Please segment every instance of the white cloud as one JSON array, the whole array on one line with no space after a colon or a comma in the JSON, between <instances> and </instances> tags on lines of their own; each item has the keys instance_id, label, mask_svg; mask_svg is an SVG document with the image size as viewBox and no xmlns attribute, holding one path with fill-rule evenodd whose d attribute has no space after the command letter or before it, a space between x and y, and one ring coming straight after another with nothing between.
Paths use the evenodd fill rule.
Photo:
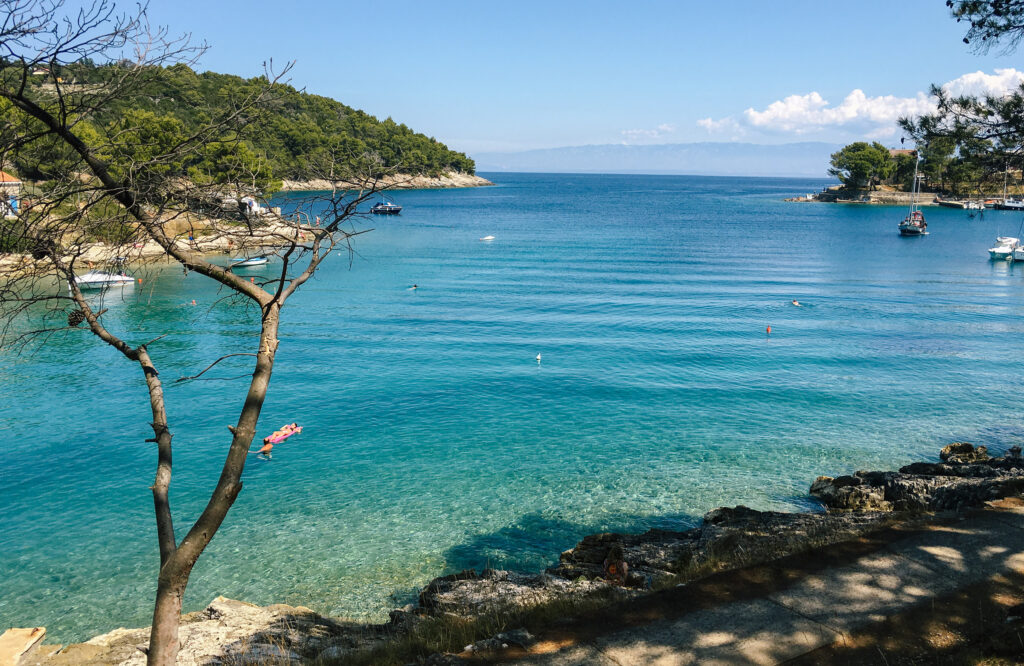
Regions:
<instances>
[{"instance_id":1,"label":"white cloud","mask_svg":"<svg viewBox=\"0 0 1024 666\"><path fill-rule=\"evenodd\" d=\"M1002 96L1024 83L1024 73L1011 68L996 69L994 74L990 75L981 71L965 74L943 85L944 90L954 96L967 95L977 95Z\"/></svg>"},{"instance_id":2,"label":"white cloud","mask_svg":"<svg viewBox=\"0 0 1024 666\"><path fill-rule=\"evenodd\" d=\"M676 125L669 123L663 123L652 129L638 129L622 130L621 133L625 138L626 143L660 138L667 134L675 133Z\"/></svg>"},{"instance_id":3,"label":"white cloud","mask_svg":"<svg viewBox=\"0 0 1024 666\"><path fill-rule=\"evenodd\" d=\"M702 127L710 133L719 133L734 132L742 129L739 124L735 119L728 117L717 120L707 117L697 121L698 126Z\"/></svg>"},{"instance_id":4,"label":"white cloud","mask_svg":"<svg viewBox=\"0 0 1024 666\"><path fill-rule=\"evenodd\" d=\"M934 100L922 91L912 97L882 96L869 97L861 89L854 89L839 104L833 105L817 92L790 96L770 104L762 110L749 108L739 115L719 119L705 118L697 121L697 125L705 129L709 134L727 132L735 135L745 129L769 133L803 135L838 130L870 138L884 138L894 136L897 132L896 119L905 116L916 116L935 110ZM963 75L943 85L943 89L954 95L964 94L1001 96L1020 86L1024 81L1024 73L1011 68L995 70L995 74L987 74L980 71Z\"/></svg>"},{"instance_id":5,"label":"white cloud","mask_svg":"<svg viewBox=\"0 0 1024 666\"><path fill-rule=\"evenodd\" d=\"M762 112L749 107L743 114L744 121L753 127L775 131L799 134L816 131L826 127L858 125L869 131L876 130L881 126L893 126L899 117L918 115L934 109L934 104L924 92L912 98L902 98L891 96L867 97L861 89L855 89L839 105L831 106L817 91L804 95L793 95L771 104Z\"/></svg>"}]
</instances>

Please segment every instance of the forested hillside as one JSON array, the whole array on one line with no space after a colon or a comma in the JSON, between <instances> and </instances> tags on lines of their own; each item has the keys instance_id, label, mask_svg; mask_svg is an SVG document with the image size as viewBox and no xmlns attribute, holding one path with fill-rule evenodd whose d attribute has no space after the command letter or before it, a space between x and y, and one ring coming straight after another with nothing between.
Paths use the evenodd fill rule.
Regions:
<instances>
[{"instance_id":1,"label":"forested hillside","mask_svg":"<svg viewBox=\"0 0 1024 666\"><path fill-rule=\"evenodd\" d=\"M475 163L464 154L450 150L443 144L389 118L381 120L329 98L301 92L288 85L278 85L260 109L258 122L251 123L245 140L255 156L264 157L272 178L298 180L322 176L312 172L310 165L332 161L337 164L356 163L367 154L377 154L384 165L409 174L437 175L453 171L474 174ZM244 79L237 76L210 72L198 73L182 63L167 68L155 67L148 74L145 85L128 97L114 101L83 121L103 135L122 124L142 125L172 134L191 133L267 84L264 78ZM118 76L119 65L113 64L100 66L80 63L64 67L58 72L39 71L29 82L43 95L57 84L69 90L100 86ZM28 177L46 178L46 174L22 173ZM21 167L17 156L13 156L15 170Z\"/></svg>"}]
</instances>

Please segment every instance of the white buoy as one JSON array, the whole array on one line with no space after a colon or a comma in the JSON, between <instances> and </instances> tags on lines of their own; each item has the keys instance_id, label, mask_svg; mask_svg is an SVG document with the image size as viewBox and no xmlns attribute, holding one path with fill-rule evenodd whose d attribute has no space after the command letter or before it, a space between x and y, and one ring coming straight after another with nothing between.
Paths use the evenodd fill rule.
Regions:
<instances>
[{"instance_id":1,"label":"white buoy","mask_svg":"<svg viewBox=\"0 0 1024 666\"><path fill-rule=\"evenodd\" d=\"M536 362L537 360L538 364L542 361L541 360L542 357L540 353L538 353L536 357Z\"/></svg>"}]
</instances>

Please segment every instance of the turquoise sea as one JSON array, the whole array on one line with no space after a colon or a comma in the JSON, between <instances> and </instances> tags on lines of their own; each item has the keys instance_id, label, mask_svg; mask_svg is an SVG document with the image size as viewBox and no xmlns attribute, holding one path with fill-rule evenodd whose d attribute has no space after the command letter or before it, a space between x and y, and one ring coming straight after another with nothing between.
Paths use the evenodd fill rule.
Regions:
<instances>
[{"instance_id":1,"label":"turquoise sea","mask_svg":"<svg viewBox=\"0 0 1024 666\"><path fill-rule=\"evenodd\" d=\"M1017 235L1024 215L991 211L971 220L963 210L927 209L929 237L899 238L900 208L784 203L781 198L818 190L825 180L641 176L491 174L495 188L397 192L400 217L362 220L353 255L338 253L286 308L278 362L260 428L267 433L294 420L306 431L274 449L273 461L250 460L241 497L191 577L186 610L201 608L218 593L252 602L304 604L327 613L380 621L434 576L468 567L543 568L588 532L692 527L712 507L737 504L789 511L814 509L806 491L815 477L934 458L941 445L960 438L1001 450L1023 440L1024 268L988 261L986 251L997 235ZM155 464L142 374L110 349L78 333L38 348L0 352L0 626L47 626L52 640L75 641L116 627L148 625L158 562L149 489ZM106 302L109 325L135 343L172 331L150 349L166 382L175 449L172 499L180 531L200 510L217 476L246 384L238 379L172 384L224 354L252 350L254 310L230 301L200 277L169 268L146 272L143 283ZM246 375L248 359L240 356L207 375L228 379Z\"/></svg>"}]
</instances>

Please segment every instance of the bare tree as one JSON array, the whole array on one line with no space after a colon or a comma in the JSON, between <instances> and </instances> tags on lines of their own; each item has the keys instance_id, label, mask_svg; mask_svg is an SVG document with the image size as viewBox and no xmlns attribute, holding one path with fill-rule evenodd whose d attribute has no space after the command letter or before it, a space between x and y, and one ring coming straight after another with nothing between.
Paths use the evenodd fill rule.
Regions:
<instances>
[{"instance_id":1,"label":"bare tree","mask_svg":"<svg viewBox=\"0 0 1024 666\"><path fill-rule=\"evenodd\" d=\"M342 229L391 174L372 156L346 156L346 169L333 162L317 165L324 177L347 184L323 196L316 205L323 222L314 226L300 216L286 219L257 207L240 212L235 202L254 196L271 181L264 164L247 145L248 132L285 74L269 72L262 84L201 129L190 134L167 119L139 112L103 126L93 122L98 110L141 89L160 66L194 60L204 48L147 25L145 6L123 15L107 0L96 0L80 10L69 11L62 0L4 0L0 31L0 166L16 161L44 180L24 200L14 219L0 220L0 252L8 253L0 271L0 344L9 345L44 341L53 335L86 329L137 366L148 390L157 470L152 488L160 563L148 657L149 664L174 664L179 647L178 630L182 601L192 568L217 531L242 488L241 479L273 370L282 308L335 248L347 248L356 228ZM258 345L248 355L254 357L252 375L235 424L231 425L221 474L201 515L189 527L174 526L168 493L172 469L172 425L168 420L162 379L148 349L160 339L131 342L105 326L105 310L85 294L76 274L99 257L95 240L102 239L105 254L143 263L157 255L218 283L230 298L254 305L260 312ZM219 244L235 248L271 247L281 265L269 278L249 280L208 259L202 250ZM102 81L86 84L65 82L61 73L84 61L101 63ZM207 175L184 170L185 161L200 155L209 160ZM45 69L48 83L39 85L32 76Z\"/></svg>"}]
</instances>

